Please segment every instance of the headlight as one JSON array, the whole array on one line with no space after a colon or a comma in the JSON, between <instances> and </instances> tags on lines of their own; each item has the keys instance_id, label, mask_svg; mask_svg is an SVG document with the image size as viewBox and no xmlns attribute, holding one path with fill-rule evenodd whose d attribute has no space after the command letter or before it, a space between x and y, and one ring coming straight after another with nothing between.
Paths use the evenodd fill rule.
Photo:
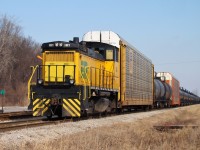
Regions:
<instances>
[{"instance_id":1,"label":"headlight","mask_svg":"<svg viewBox=\"0 0 200 150\"><path fill-rule=\"evenodd\" d=\"M74 84L74 79L70 79L69 82L70 84Z\"/></svg>"},{"instance_id":2,"label":"headlight","mask_svg":"<svg viewBox=\"0 0 200 150\"><path fill-rule=\"evenodd\" d=\"M38 82L38 84L43 84L43 80L41 79L39 79Z\"/></svg>"},{"instance_id":3,"label":"headlight","mask_svg":"<svg viewBox=\"0 0 200 150\"><path fill-rule=\"evenodd\" d=\"M63 43L59 43L59 46L62 47L63 45Z\"/></svg>"}]
</instances>

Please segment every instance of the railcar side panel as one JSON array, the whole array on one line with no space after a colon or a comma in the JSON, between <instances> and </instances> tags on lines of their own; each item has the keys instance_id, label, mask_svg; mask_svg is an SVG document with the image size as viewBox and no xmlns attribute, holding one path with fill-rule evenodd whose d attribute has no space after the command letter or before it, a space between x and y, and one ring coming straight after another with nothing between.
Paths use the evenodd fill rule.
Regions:
<instances>
[{"instance_id":1,"label":"railcar side panel","mask_svg":"<svg viewBox=\"0 0 200 150\"><path fill-rule=\"evenodd\" d=\"M125 45L121 45L120 50L120 72L121 70L120 75L120 82L119 80L120 84L120 97L119 97L122 103L123 104L125 105L126 96L125 98L126 92L126 56L125 58L126 54L126 49Z\"/></svg>"},{"instance_id":2,"label":"railcar side panel","mask_svg":"<svg viewBox=\"0 0 200 150\"><path fill-rule=\"evenodd\" d=\"M153 66L150 60L149 60L145 57L139 52L135 49L126 44L126 48L121 50L125 50L125 52L122 52L122 64L121 64L124 69L122 73L123 78L122 79L122 91L125 93L122 93L122 99L124 94L123 104L124 106L131 105L152 105L153 103L153 71Z\"/></svg>"}]
</instances>

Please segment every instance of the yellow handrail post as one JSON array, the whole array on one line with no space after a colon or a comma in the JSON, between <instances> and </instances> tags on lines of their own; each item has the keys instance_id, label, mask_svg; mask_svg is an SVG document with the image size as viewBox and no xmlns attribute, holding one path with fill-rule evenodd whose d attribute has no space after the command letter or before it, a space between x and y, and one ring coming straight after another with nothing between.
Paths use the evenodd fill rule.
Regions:
<instances>
[{"instance_id":1,"label":"yellow handrail post","mask_svg":"<svg viewBox=\"0 0 200 150\"><path fill-rule=\"evenodd\" d=\"M38 64L37 66L33 67L35 66L31 66L32 70L33 68L31 76L28 82L28 98L30 101L30 94L31 96L30 91L30 86L33 76L35 72L38 67Z\"/></svg>"},{"instance_id":2,"label":"yellow handrail post","mask_svg":"<svg viewBox=\"0 0 200 150\"><path fill-rule=\"evenodd\" d=\"M91 93L90 88L91 88L90 81L87 74L86 75L88 81L89 87L89 97L88 95L89 99L91 97ZM88 70L88 67L90 71L90 67L88 66L86 67L85 68L85 73L87 68ZM90 72L89 73L90 75Z\"/></svg>"},{"instance_id":3,"label":"yellow handrail post","mask_svg":"<svg viewBox=\"0 0 200 150\"><path fill-rule=\"evenodd\" d=\"M86 100L86 83L84 79L80 68L79 67L80 74L82 79L84 83L84 91L85 95L84 93L84 99L82 100Z\"/></svg>"}]
</instances>

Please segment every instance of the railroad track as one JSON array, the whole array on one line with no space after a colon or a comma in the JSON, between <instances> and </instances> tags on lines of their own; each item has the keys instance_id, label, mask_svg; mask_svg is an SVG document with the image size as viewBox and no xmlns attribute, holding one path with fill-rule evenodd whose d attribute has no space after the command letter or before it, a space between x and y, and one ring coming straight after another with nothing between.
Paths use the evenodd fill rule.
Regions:
<instances>
[{"instance_id":1,"label":"railroad track","mask_svg":"<svg viewBox=\"0 0 200 150\"><path fill-rule=\"evenodd\" d=\"M109 117L116 116L116 114L114 113L109 113L107 114L100 115L98 114L94 115L85 117L77 118L61 118L63 119L53 118L52 120L48 120L41 117L35 118L23 119L18 119L13 121L5 122L0 122L0 132L2 132L14 130L26 128L41 126L55 124L55 125L58 124L66 122L74 122L78 121L91 119L105 117ZM127 114L136 113L145 112L141 110L137 110L139 111L126 111L117 115L123 115ZM158 110L150 110L153 111L158 111L161 109L156 109ZM168 108L166 109L170 109L172 108ZM10 115L9 113L8 116Z\"/></svg>"},{"instance_id":2,"label":"railroad track","mask_svg":"<svg viewBox=\"0 0 200 150\"><path fill-rule=\"evenodd\" d=\"M36 119L28 119L18 120L6 122L1 122L0 125L0 132L4 132L13 130L17 130L20 129L33 127L40 126L55 124L55 125L60 123L69 121L71 120L56 120L58 119L52 120L50 121L42 118L38 118Z\"/></svg>"},{"instance_id":3,"label":"railroad track","mask_svg":"<svg viewBox=\"0 0 200 150\"><path fill-rule=\"evenodd\" d=\"M21 129L35 127L43 126L48 125L54 125L66 122L74 122L83 120L87 120L102 117L110 116L114 116L117 114L109 114L105 115L94 115L86 117L76 118L58 118L53 118L50 120L47 119L43 117L34 118L24 119L17 119L12 121L0 122L0 132L4 132L8 131ZM8 113L7 115L9 116L12 115Z\"/></svg>"},{"instance_id":4,"label":"railroad track","mask_svg":"<svg viewBox=\"0 0 200 150\"><path fill-rule=\"evenodd\" d=\"M0 120L7 120L11 119L24 118L32 117L32 111L20 111L18 112L1 113L0 116Z\"/></svg>"}]
</instances>

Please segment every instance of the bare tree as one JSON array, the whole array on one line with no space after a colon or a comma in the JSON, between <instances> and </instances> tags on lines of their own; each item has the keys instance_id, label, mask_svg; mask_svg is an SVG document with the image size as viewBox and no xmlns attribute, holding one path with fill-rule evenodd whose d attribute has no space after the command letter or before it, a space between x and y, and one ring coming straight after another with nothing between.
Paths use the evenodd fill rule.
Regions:
<instances>
[{"instance_id":1,"label":"bare tree","mask_svg":"<svg viewBox=\"0 0 200 150\"><path fill-rule=\"evenodd\" d=\"M17 38L20 34L21 28L13 23L13 22L8 19L7 16L2 16L4 17L0 18L0 78L7 79L9 76L6 75L10 74L8 73L13 71L13 65L16 61L16 59L12 52L13 52L13 49L15 49L17 43L16 40Z\"/></svg>"},{"instance_id":2,"label":"bare tree","mask_svg":"<svg viewBox=\"0 0 200 150\"><path fill-rule=\"evenodd\" d=\"M27 82L29 78L31 72L29 67L39 63L41 63L37 60L36 56L39 52L40 46L39 48L39 44L34 41L33 41L31 37L24 37L22 33L22 28L15 23L14 19L10 18L6 16L2 16L4 17L0 17L0 88L5 88L7 92L6 99L7 97L7 102L10 104L15 104L26 96L27 91Z\"/></svg>"}]
</instances>

